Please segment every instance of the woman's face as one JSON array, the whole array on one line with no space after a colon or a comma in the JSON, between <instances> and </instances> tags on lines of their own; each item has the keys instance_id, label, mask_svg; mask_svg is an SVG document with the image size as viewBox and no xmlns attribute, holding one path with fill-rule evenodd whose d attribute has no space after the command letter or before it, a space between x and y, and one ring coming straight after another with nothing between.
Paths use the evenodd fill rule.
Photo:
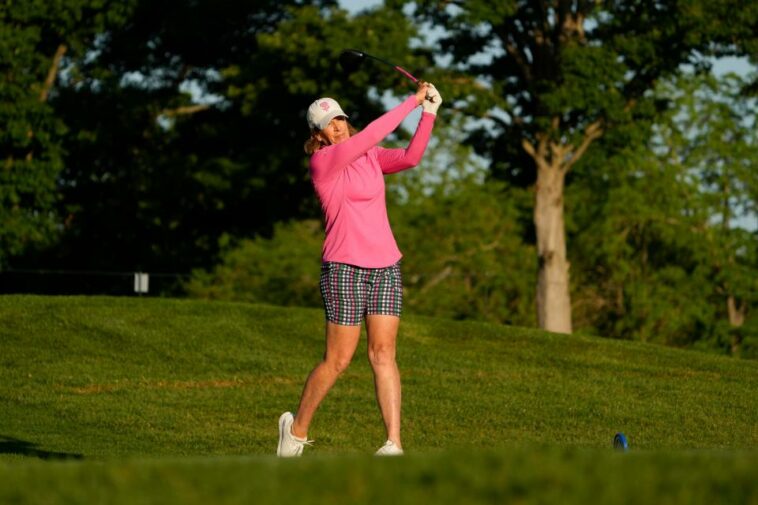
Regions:
<instances>
[{"instance_id":1,"label":"woman's face","mask_svg":"<svg viewBox=\"0 0 758 505\"><path fill-rule=\"evenodd\" d=\"M330 145L338 144L346 140L350 137L350 134L347 121L345 117L340 116L333 118L330 122L321 132L324 137L329 141Z\"/></svg>"}]
</instances>

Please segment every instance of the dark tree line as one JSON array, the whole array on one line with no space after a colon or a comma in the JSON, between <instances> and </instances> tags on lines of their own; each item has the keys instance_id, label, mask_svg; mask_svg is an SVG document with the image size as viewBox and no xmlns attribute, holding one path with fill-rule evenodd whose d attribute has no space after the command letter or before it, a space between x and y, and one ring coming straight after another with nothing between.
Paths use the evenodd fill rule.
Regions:
<instances>
[{"instance_id":1,"label":"dark tree line","mask_svg":"<svg viewBox=\"0 0 758 505\"><path fill-rule=\"evenodd\" d=\"M0 4L0 148L0 267L196 273L188 289L196 295L292 303L316 303L302 292L311 275L281 256L318 261L316 222L320 215L307 174L305 109L316 96L337 96L356 126L365 124L386 109L382 95L409 93L408 83L382 67L368 65L348 76L337 65L340 50L356 46L434 79L446 100L426 163L418 172L393 181L392 223L408 255L406 276L410 310L429 314L537 325L557 331L588 330L606 335L740 351L754 337L757 269L755 231L741 225L757 214L755 91L758 79L714 79L709 73L710 57L758 55L758 10L749 2L482 1L448 2L390 0L383 7L351 17L333 1L144 1L74 0L50 5L41 0ZM294 272L283 279L268 264ZM188 286L175 285L166 292L179 293Z\"/></svg>"},{"instance_id":2,"label":"dark tree line","mask_svg":"<svg viewBox=\"0 0 758 505\"><path fill-rule=\"evenodd\" d=\"M425 61L406 49L413 28L402 14L390 12L369 19L349 17L332 2L275 1L239 2L185 1L82 2L52 13L40 2L29 21L40 34L38 40L8 40L9 52L18 45L41 62L35 70L18 61L26 80L15 88L22 93L43 79L50 64L59 68L45 104L30 98L28 108L12 119L28 123L24 115L38 114L52 123L40 126L51 137L46 148L52 166L44 176L46 185L27 190L28 203L21 209L57 222L54 247L32 247L28 236L13 247L3 247L1 259L14 265L35 264L70 268L180 271L213 264L222 233L237 237L271 233L275 222L319 215L308 178L302 144L308 133L303 114L316 94L335 94L355 113L355 121L378 114L384 106L366 94L369 88L397 90L401 83L371 69L345 80L336 64L340 49L352 44L382 52L411 68ZM58 63L50 59L56 44L72 46L68 29L54 34L60 16L70 16L89 28L75 49L69 48ZM8 3L6 17L25 15L24 6ZM12 141L16 150L24 148L23 131Z\"/></svg>"}]
</instances>

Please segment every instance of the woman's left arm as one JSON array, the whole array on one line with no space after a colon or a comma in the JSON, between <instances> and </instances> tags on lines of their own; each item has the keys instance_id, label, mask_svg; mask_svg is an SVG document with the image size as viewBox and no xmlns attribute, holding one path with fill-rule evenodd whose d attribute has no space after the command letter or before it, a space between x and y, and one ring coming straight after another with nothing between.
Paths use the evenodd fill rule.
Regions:
<instances>
[{"instance_id":1,"label":"woman's left arm","mask_svg":"<svg viewBox=\"0 0 758 505\"><path fill-rule=\"evenodd\" d=\"M383 173L388 174L394 173L411 168L417 165L420 161L428 144L436 117L436 115L427 112L423 112L414 135L406 149L398 148L394 149L378 148L378 153L377 158Z\"/></svg>"}]
</instances>

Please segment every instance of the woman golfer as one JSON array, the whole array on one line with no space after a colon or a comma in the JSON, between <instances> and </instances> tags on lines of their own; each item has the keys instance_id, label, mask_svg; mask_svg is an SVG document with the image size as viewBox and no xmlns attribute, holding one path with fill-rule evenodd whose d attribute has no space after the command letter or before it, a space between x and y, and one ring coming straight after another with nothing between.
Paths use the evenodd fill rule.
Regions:
<instances>
[{"instance_id":1,"label":"woman golfer","mask_svg":"<svg viewBox=\"0 0 758 505\"><path fill-rule=\"evenodd\" d=\"M352 128L339 104L331 98L321 98L312 103L306 113L311 135L304 148L310 156L310 174L325 216L325 241L323 247L320 286L326 313L326 346L324 358L312 371L306 381L296 415L286 411L279 419L278 457L301 456L304 446L310 444L307 434L314 413L339 376L348 366L358 345L362 323L365 318L368 341L368 356L373 370L377 399L387 432L387 441L375 454L380 455L403 455L400 433L401 401L400 377L395 359L396 343L402 304L402 286L399 262L401 255L390 227L386 209L384 175L407 169L418 164L428 143L441 99L433 85L421 82L417 92L358 132ZM400 125L404 118L419 105L423 105L423 113L414 135L406 149L385 149L376 145Z\"/></svg>"}]
</instances>

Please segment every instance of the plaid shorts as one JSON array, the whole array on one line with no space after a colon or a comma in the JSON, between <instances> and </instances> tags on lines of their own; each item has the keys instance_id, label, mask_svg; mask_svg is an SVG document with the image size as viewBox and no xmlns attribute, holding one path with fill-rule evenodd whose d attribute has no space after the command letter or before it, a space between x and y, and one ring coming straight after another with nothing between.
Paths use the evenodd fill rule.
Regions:
<instances>
[{"instance_id":1,"label":"plaid shorts","mask_svg":"<svg viewBox=\"0 0 758 505\"><path fill-rule=\"evenodd\" d=\"M360 325L365 315L378 314L400 316L402 307L402 281L399 263L385 268L364 268L342 263L328 262L322 264L320 284L327 320L340 325Z\"/></svg>"}]
</instances>

